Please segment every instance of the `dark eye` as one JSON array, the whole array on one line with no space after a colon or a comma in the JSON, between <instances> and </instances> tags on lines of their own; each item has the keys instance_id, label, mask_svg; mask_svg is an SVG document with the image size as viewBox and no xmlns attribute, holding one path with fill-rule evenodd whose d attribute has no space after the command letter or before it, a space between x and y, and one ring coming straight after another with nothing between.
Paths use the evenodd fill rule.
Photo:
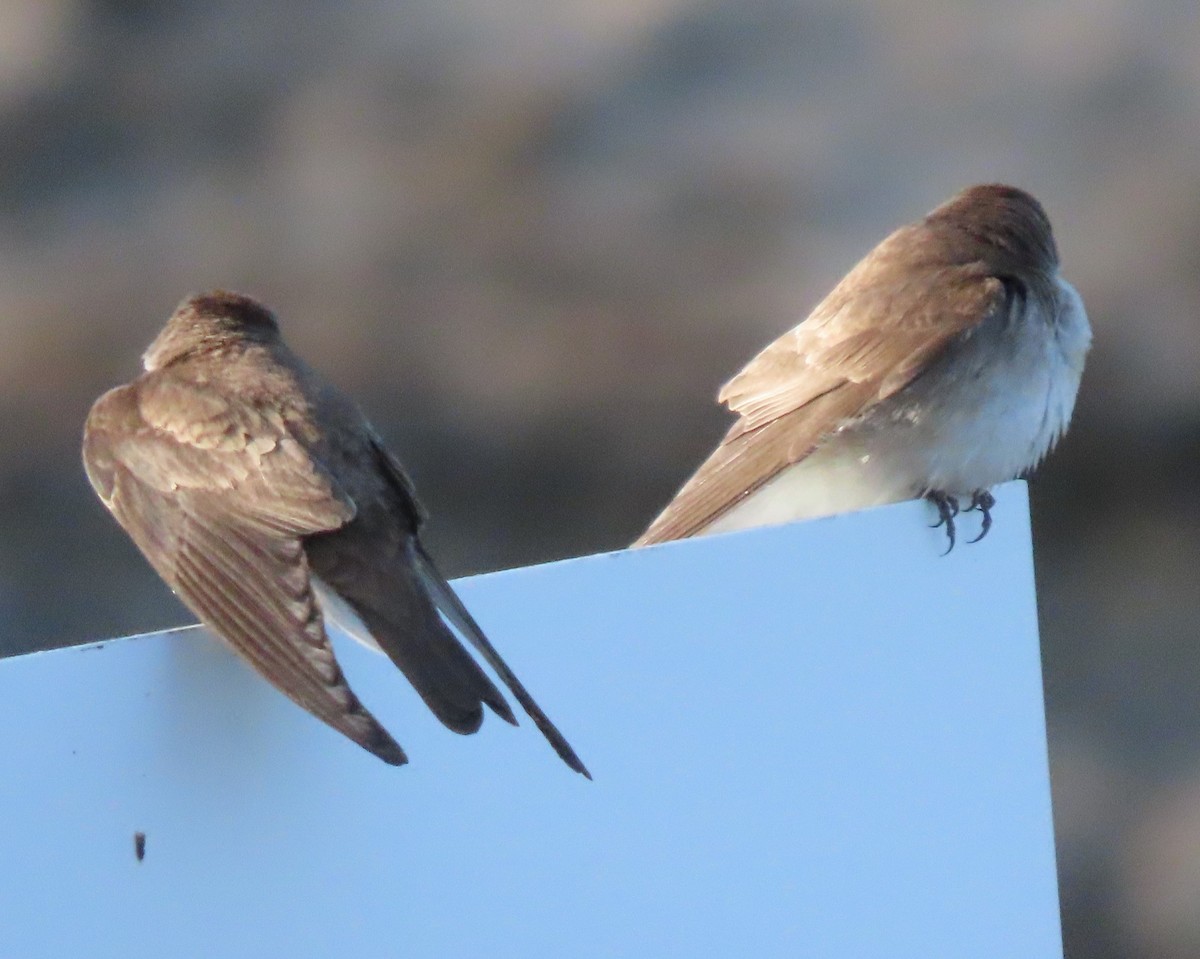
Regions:
<instances>
[{"instance_id":1,"label":"dark eye","mask_svg":"<svg viewBox=\"0 0 1200 959\"><path fill-rule=\"evenodd\" d=\"M1017 277L1013 276L1001 276L1000 279L1004 287L1006 308L1004 312L1006 323L1023 311L1029 296L1029 289L1026 283Z\"/></svg>"},{"instance_id":2,"label":"dark eye","mask_svg":"<svg viewBox=\"0 0 1200 959\"><path fill-rule=\"evenodd\" d=\"M999 277L1005 289L1006 298L1011 302L1023 302L1028 296L1028 288L1025 282L1020 278L1014 275L1008 275Z\"/></svg>"}]
</instances>

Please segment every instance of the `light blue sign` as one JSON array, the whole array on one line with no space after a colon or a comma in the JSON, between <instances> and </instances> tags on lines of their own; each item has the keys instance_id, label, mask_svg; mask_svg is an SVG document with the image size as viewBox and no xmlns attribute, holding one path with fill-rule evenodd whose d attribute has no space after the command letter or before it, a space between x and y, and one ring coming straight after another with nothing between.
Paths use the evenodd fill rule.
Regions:
<instances>
[{"instance_id":1,"label":"light blue sign","mask_svg":"<svg viewBox=\"0 0 1200 959\"><path fill-rule=\"evenodd\" d=\"M0 957L354 957L814 957L846 959L1062 957L1025 485L1001 488L989 537L971 546L975 517L962 517L960 543L950 555L925 503L476 577L458 584L466 604L596 776L591 783L564 767L527 720L518 730L490 717L476 736L458 737L437 724L389 661L347 640L338 650L354 689L409 753L410 766L389 768L292 705L200 630L140 637L0 661Z\"/></svg>"}]
</instances>

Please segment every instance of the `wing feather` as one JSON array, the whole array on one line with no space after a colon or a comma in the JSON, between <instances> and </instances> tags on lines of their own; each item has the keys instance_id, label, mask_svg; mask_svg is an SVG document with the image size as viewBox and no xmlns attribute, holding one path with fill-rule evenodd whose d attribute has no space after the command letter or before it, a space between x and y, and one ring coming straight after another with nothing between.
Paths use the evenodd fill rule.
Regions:
<instances>
[{"instance_id":1,"label":"wing feather","mask_svg":"<svg viewBox=\"0 0 1200 959\"><path fill-rule=\"evenodd\" d=\"M175 383L169 395L154 391L152 378L107 393L94 407L85 431L84 458L89 478L111 511L164 580L201 619L270 682L305 709L389 763L400 764L407 760L401 749L351 692L333 653L313 591L301 536L339 528L354 517L354 504L286 432L283 423L244 404L218 403L199 385L186 398ZM203 411L201 417L172 415L194 399L190 412Z\"/></svg>"}]
</instances>

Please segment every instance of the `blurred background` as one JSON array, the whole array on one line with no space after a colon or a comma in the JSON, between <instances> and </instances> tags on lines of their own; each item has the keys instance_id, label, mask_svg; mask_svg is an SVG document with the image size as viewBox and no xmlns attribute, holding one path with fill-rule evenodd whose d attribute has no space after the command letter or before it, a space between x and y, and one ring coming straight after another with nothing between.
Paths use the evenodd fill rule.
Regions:
<instances>
[{"instance_id":1,"label":"blurred background","mask_svg":"<svg viewBox=\"0 0 1200 959\"><path fill-rule=\"evenodd\" d=\"M291 345L357 398L408 466L433 516L428 542L453 576L622 547L636 535L717 440L728 420L713 400L718 386L764 344L799 320L862 254L890 231L975 181L1006 180L1035 192L1052 216L1067 275L1084 295L1097 335L1070 436L1032 485L1067 955L1092 957L1200 957L1200 184L1200 9L1194 0L993 2L797 0L621 0L568 4L539 0L317 0L197 4L128 0L4 0L0 13L0 650L6 655L191 621L90 493L78 459L81 424L94 397L135 374L139 355L183 294L221 285L260 296L279 312Z\"/></svg>"}]
</instances>

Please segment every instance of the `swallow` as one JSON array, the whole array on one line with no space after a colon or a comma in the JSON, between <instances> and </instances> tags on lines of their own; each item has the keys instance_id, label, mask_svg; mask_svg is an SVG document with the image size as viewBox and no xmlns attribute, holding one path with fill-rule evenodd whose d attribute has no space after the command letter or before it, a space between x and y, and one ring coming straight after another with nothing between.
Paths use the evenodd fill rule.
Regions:
<instances>
[{"instance_id":1,"label":"swallow","mask_svg":"<svg viewBox=\"0 0 1200 959\"><path fill-rule=\"evenodd\" d=\"M248 296L219 290L184 300L143 355L143 373L97 399L86 421L83 461L91 486L160 576L201 621L271 684L312 714L390 765L408 762L403 749L361 703L346 681L326 632L326 617L350 616L350 631L368 638L392 660L441 723L460 734L477 732L486 707L510 724L518 722L504 696L449 628L450 621L497 674L567 766L592 778L572 748L497 652L423 547L419 534L426 517L410 479L353 401L327 383L287 347L272 312Z\"/></svg>"},{"instance_id":2,"label":"swallow","mask_svg":"<svg viewBox=\"0 0 1200 959\"><path fill-rule=\"evenodd\" d=\"M714 451L633 545L640 546L692 536L811 518L923 497L933 502L953 548L959 508L982 513L980 537L991 527L992 486L1028 474L1054 447L1069 425L1092 335L1080 294L1060 275L1059 257L1048 216L1034 196L1012 186L988 184L969 187L918 221L895 230L853 268L803 322L771 343L721 389L718 399L738 417Z\"/></svg>"}]
</instances>

